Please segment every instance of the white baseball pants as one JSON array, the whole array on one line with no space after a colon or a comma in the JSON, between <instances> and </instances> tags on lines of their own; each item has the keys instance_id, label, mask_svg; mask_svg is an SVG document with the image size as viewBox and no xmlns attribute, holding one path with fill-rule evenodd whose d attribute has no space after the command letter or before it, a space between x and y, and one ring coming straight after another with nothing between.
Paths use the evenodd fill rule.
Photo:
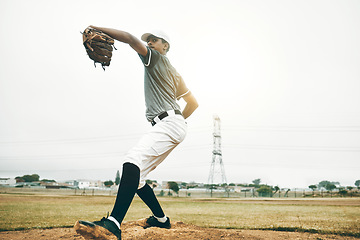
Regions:
<instances>
[{"instance_id":1,"label":"white baseball pants","mask_svg":"<svg viewBox=\"0 0 360 240\"><path fill-rule=\"evenodd\" d=\"M140 140L125 156L124 163L127 162L132 163L136 165L140 168L140 176L139 189L144 186L147 175L157 167L170 153L177 145L183 141L186 135L187 131L187 125L182 115L176 115L174 116L169 116L163 119L151 128Z\"/></svg>"}]
</instances>

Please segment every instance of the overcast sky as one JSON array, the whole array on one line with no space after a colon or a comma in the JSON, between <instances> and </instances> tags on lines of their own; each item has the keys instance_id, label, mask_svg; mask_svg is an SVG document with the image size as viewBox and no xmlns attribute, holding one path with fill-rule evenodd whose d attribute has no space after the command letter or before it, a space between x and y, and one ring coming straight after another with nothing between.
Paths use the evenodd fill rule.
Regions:
<instances>
[{"instance_id":1,"label":"overcast sky","mask_svg":"<svg viewBox=\"0 0 360 240\"><path fill-rule=\"evenodd\" d=\"M0 0L0 177L15 177L20 175L38 173L40 177L58 180L81 179L114 179L117 170L121 170L123 156L151 126L146 122L143 89L143 66L137 54L127 45L117 42L111 65L104 71L87 57L80 32L90 25L109 27L127 31L136 36L153 29L162 29L170 35L171 47L168 57L198 100L200 107L188 120L189 132L185 141L148 177L159 181L166 180L207 182L212 159L213 139L213 115L217 114L221 120L223 162L228 183L250 183L258 177L265 183L282 187L306 187L324 180L338 181L345 186L353 185L360 177L360 2L356 0L248 1L189 1L98 1Z\"/></svg>"}]
</instances>

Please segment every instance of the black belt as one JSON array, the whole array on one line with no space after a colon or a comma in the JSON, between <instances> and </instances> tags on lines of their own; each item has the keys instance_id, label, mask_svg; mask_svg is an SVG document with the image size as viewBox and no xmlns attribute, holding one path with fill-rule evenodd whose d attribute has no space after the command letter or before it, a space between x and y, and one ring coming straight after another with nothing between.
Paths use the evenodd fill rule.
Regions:
<instances>
[{"instance_id":1,"label":"black belt","mask_svg":"<svg viewBox=\"0 0 360 240\"><path fill-rule=\"evenodd\" d=\"M152 126L153 126L157 123L161 121L163 119L169 116L177 114L178 115L182 115L181 111L177 110L170 110L165 112L164 112L155 117L151 122Z\"/></svg>"}]
</instances>

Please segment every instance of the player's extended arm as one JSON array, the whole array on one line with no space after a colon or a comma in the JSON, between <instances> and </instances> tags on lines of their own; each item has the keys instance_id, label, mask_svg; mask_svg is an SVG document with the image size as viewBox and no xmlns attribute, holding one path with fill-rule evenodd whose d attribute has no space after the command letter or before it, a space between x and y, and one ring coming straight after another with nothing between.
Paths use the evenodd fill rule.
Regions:
<instances>
[{"instance_id":1,"label":"player's extended arm","mask_svg":"<svg viewBox=\"0 0 360 240\"><path fill-rule=\"evenodd\" d=\"M144 56L146 56L147 52L147 49L143 42L131 34L127 32L120 30L110 28L98 27L90 25L90 27L94 28L103 32L107 34L113 38L121 42L129 44L136 52Z\"/></svg>"},{"instance_id":2,"label":"player's extended arm","mask_svg":"<svg viewBox=\"0 0 360 240\"><path fill-rule=\"evenodd\" d=\"M182 113L185 119L189 117L197 108L199 105L196 99L192 93L190 92L181 98L185 99L186 105Z\"/></svg>"}]
</instances>

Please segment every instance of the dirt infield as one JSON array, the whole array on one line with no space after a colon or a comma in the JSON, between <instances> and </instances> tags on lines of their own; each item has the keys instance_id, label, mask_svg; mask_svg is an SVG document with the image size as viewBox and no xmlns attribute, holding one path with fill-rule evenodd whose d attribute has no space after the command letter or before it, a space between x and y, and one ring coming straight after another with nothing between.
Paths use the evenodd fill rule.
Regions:
<instances>
[{"instance_id":1,"label":"dirt infield","mask_svg":"<svg viewBox=\"0 0 360 240\"><path fill-rule=\"evenodd\" d=\"M354 240L358 238L333 235L314 234L310 233L292 232L263 231L255 230L244 230L222 229L204 228L179 222L173 223L173 227L169 229L152 228L144 229L135 222L126 222L122 224L122 239L129 240L129 239L140 240L158 240L179 239L190 240L194 239L201 240L216 240L220 239L227 240L239 239L260 240L284 240L288 239L295 240L301 240L305 239L314 240L330 240L339 239ZM0 232L0 239L5 240L16 240L24 239L28 240L32 239L41 240L50 240L69 239L80 240L84 239L71 228L55 228L53 229L38 229L19 231L14 231Z\"/></svg>"}]
</instances>

